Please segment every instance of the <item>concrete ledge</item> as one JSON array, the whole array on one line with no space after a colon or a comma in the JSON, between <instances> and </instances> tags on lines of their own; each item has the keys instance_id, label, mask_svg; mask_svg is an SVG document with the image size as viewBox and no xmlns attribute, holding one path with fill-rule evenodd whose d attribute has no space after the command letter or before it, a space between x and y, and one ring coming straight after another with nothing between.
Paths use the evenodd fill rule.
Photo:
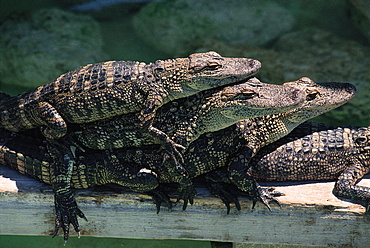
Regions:
<instances>
[{"instance_id":1,"label":"concrete ledge","mask_svg":"<svg viewBox=\"0 0 370 248\"><path fill-rule=\"evenodd\" d=\"M164 207L159 214L155 214L155 207L150 197L138 193L128 192L124 194L106 190L102 187L86 190L77 190L76 195L77 203L90 221L80 220L83 236L110 237L147 239L185 239L223 241L238 243L271 244L313 246L358 247L369 247L370 241L370 216L364 214L365 209L360 205L338 199L330 193L335 182L317 182L313 183L268 183L287 195L279 198L283 205L281 209L272 203L272 212L268 211L262 203L258 203L255 210L251 210L251 202L245 198L241 198L242 212L237 212L234 208L228 216L225 209L220 200L210 195L204 187L197 188L198 195L193 206L189 206L186 211L181 211L181 204L175 206L172 212L168 212ZM50 235L53 229L54 222L53 207L53 195L50 186L41 183L23 176L1 165L0 168L0 196L0 234L33 235ZM370 187L370 176L360 182ZM70 235L75 235L73 230Z\"/></svg>"}]
</instances>

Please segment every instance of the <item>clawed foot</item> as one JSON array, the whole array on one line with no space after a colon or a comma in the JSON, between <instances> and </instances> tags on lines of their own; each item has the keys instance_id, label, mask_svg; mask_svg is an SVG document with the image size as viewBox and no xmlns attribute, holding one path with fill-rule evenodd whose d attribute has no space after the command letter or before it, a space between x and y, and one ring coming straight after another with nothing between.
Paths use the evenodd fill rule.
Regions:
<instances>
[{"instance_id":1,"label":"clawed foot","mask_svg":"<svg viewBox=\"0 0 370 248\"><path fill-rule=\"evenodd\" d=\"M170 157L174 160L175 164L178 164L178 160L177 160L176 156L180 159L181 163L185 163L182 155L178 148L179 148L183 150L187 149L183 146L173 141L167 134L160 130L151 126L149 126L148 131L153 135L159 138L166 151L166 155L165 155L163 163L164 163L167 158Z\"/></svg>"},{"instance_id":2,"label":"clawed foot","mask_svg":"<svg viewBox=\"0 0 370 248\"><path fill-rule=\"evenodd\" d=\"M181 200L183 200L183 205L182 210L186 210L188 203L193 204L194 200L194 196L196 195L196 191L192 185L189 187L184 188L178 187L176 188L166 185L163 184L151 191L147 192L153 198L154 202L156 205L157 213L159 213L162 205L166 206L171 211L173 206L173 202L170 200L169 195L178 195L177 199L176 204Z\"/></svg>"},{"instance_id":3,"label":"clawed foot","mask_svg":"<svg viewBox=\"0 0 370 248\"><path fill-rule=\"evenodd\" d=\"M235 185L227 183L213 182L208 184L209 190L210 188L211 193L220 198L227 208L227 215L230 211L230 204L233 203L238 211L240 211L241 207L237 196L245 196L252 197L253 201L252 210L256 204L259 199L271 212L271 208L269 204L272 201L279 205L281 207L279 200L275 198L284 195L284 194L280 192L274 191L274 188L264 188L256 184L257 188L256 188L255 192L244 192L239 189Z\"/></svg>"},{"instance_id":4,"label":"clawed foot","mask_svg":"<svg viewBox=\"0 0 370 248\"><path fill-rule=\"evenodd\" d=\"M241 191L235 186L231 184L223 183L219 182L215 182L213 183L209 183L208 186L211 192L211 193L220 198L227 208L227 214L231 213L230 212L230 204L233 203L238 211L242 210L241 209L241 208L236 192L241 193Z\"/></svg>"},{"instance_id":5,"label":"clawed foot","mask_svg":"<svg viewBox=\"0 0 370 248\"><path fill-rule=\"evenodd\" d=\"M268 188L264 188L258 185L257 186L257 194L258 194L257 198L254 198L252 208L254 208L258 200L261 200L264 205L271 211L271 208L269 204L271 202L275 202L281 209L281 204L279 200L274 197L277 197L285 195L284 194L275 190L275 188L270 187Z\"/></svg>"},{"instance_id":6,"label":"clawed foot","mask_svg":"<svg viewBox=\"0 0 370 248\"><path fill-rule=\"evenodd\" d=\"M82 218L88 221L84 214L83 213L78 207L76 202L73 197L69 199L55 197L55 209L56 213L55 228L54 233L52 237L54 238L58 233L59 229L62 228L64 235L64 242L66 245L69 235L70 224L72 224L79 237L80 237L80 229L79 224L77 218L78 217Z\"/></svg>"},{"instance_id":7,"label":"clawed foot","mask_svg":"<svg viewBox=\"0 0 370 248\"><path fill-rule=\"evenodd\" d=\"M175 175L176 180L175 180L179 185L175 193L178 197L177 203L181 200L183 200L183 205L182 210L186 210L188 203L193 204L195 195L197 193L193 185L193 183L187 175L185 171L184 172L181 176L177 177ZM181 171L181 169L178 170Z\"/></svg>"},{"instance_id":8,"label":"clawed foot","mask_svg":"<svg viewBox=\"0 0 370 248\"><path fill-rule=\"evenodd\" d=\"M177 203L181 200L183 200L183 205L182 209L185 211L189 202L192 206L194 202L194 198L197 193L193 185L189 185L191 186L183 187L179 187L176 193L178 194L178 198L176 203Z\"/></svg>"},{"instance_id":9,"label":"clawed foot","mask_svg":"<svg viewBox=\"0 0 370 248\"><path fill-rule=\"evenodd\" d=\"M169 190L169 188L161 186L160 186L155 189L146 193L151 196L152 196L154 202L156 206L157 215L160 211L160 207L161 209L162 204L170 210L168 211L171 211L173 206L171 201L168 196Z\"/></svg>"}]
</instances>

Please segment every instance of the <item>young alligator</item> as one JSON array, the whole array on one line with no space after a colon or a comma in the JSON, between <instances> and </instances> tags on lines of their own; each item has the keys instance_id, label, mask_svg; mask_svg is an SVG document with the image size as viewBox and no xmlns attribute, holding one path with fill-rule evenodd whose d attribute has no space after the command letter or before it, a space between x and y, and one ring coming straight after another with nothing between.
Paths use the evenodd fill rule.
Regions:
<instances>
[{"instance_id":1,"label":"young alligator","mask_svg":"<svg viewBox=\"0 0 370 248\"><path fill-rule=\"evenodd\" d=\"M353 85L346 83L316 83L305 76L296 81L283 84L292 86L304 91L307 93L306 101L298 107L287 112L248 119L238 122L237 126L241 132L245 140L245 146L235 156L235 160L232 160L228 169L228 175L222 178L226 178L238 187L242 191L248 192L254 183L246 174L248 166L248 161L263 147L283 137L291 132L296 127L303 122L309 119L342 105L351 99L354 95L356 90ZM214 181L214 183L210 183L210 188L212 192L220 197L229 208L229 203L234 202L238 208L239 206L236 198L231 199L227 197L228 193L222 191L222 185L217 185L220 178L217 170L207 175L207 179L211 182ZM264 202L267 206L269 202Z\"/></svg>"},{"instance_id":2,"label":"young alligator","mask_svg":"<svg viewBox=\"0 0 370 248\"><path fill-rule=\"evenodd\" d=\"M171 204L162 187L156 188L159 184L174 182L166 167L161 165L163 158L157 144L153 147L122 149L107 151L88 150L84 153L78 150L76 162L70 170L71 174L69 181L70 187L79 188L84 188L107 183L115 183L129 187L136 191L147 192L155 199L158 212L163 202ZM245 145L246 141L239 128L232 126L217 132L204 134L190 144L184 154L185 160L184 166L190 179L221 167L227 166L232 157ZM28 150L20 151L20 145L26 142L25 137L14 141L15 148L11 148L10 141L6 142L2 152L11 158L3 162L24 173L35 177L44 182L51 183L53 175L50 175L50 157L42 153L39 158L32 160L36 153L38 142L30 142ZM317 87L321 94L315 94L307 99L313 102L317 99L329 105L326 110L330 110L330 105L335 106L335 99L341 99L341 95L348 99L354 94L349 92L352 86L342 87L344 84L332 83L333 88L337 87L337 91L333 91L329 103L317 96L330 97L324 93L325 87L321 88ZM72 223L76 230L80 230L75 213L71 215L70 219L60 220L56 224L63 222L63 228L66 238L68 237L69 223ZM253 186L249 190L256 201L260 196L265 203L266 195L260 195L261 189L256 193L252 192L257 188ZM306 109L300 109L302 115L310 112L310 105L306 103ZM160 111L167 112L166 107L173 108L172 104L168 104L159 110L160 117ZM8 149L17 151L10 154ZM56 233L59 227L57 226Z\"/></svg>"},{"instance_id":3,"label":"young alligator","mask_svg":"<svg viewBox=\"0 0 370 248\"><path fill-rule=\"evenodd\" d=\"M151 135L159 138L166 147L169 154L176 160L175 155L181 156L177 149L178 145L168 138L167 134L152 125L152 121L156 111L160 106L172 100L192 95L204 90L237 82L245 79L256 73L260 69L261 65L259 61L246 58L225 58L214 52L192 54L187 58L181 58L165 60L159 60L148 64L130 61L112 61L87 65L62 75L49 83L4 101L0 104L0 127L15 132L40 127L43 134L52 141L64 136L67 132L67 123L85 123L103 119L118 115L135 112L141 112L138 116L141 130L146 131ZM57 146L57 142L51 142Z\"/></svg>"},{"instance_id":4,"label":"young alligator","mask_svg":"<svg viewBox=\"0 0 370 248\"><path fill-rule=\"evenodd\" d=\"M356 185L361 178L366 174L370 172L370 127L334 127L327 125L309 122L306 122L295 129L287 136L263 148L250 161L248 174L256 180L271 181L292 181L325 180L337 180L333 192L336 196L350 199L359 202L365 202L366 206L366 212L370 212L370 188Z\"/></svg>"}]
</instances>

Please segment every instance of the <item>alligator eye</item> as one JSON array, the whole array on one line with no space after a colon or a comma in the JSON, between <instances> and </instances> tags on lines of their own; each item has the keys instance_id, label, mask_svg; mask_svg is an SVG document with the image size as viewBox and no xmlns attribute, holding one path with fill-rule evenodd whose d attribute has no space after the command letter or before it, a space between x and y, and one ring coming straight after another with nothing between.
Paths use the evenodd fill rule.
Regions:
<instances>
[{"instance_id":1,"label":"alligator eye","mask_svg":"<svg viewBox=\"0 0 370 248\"><path fill-rule=\"evenodd\" d=\"M315 99L316 97L321 95L319 91L317 90L312 90L308 92L307 93L306 100L309 101L311 101Z\"/></svg>"},{"instance_id":2,"label":"alligator eye","mask_svg":"<svg viewBox=\"0 0 370 248\"><path fill-rule=\"evenodd\" d=\"M206 70L215 70L220 68L222 66L219 63L215 62L208 62L207 65L195 65L195 66L190 69L192 69L196 72L200 72Z\"/></svg>"},{"instance_id":3,"label":"alligator eye","mask_svg":"<svg viewBox=\"0 0 370 248\"><path fill-rule=\"evenodd\" d=\"M258 95L257 93L251 90L246 90L239 93L222 92L221 95L221 99L224 101L239 100L243 100L252 98Z\"/></svg>"},{"instance_id":4,"label":"alligator eye","mask_svg":"<svg viewBox=\"0 0 370 248\"><path fill-rule=\"evenodd\" d=\"M227 92L221 92L221 100L224 102L231 101L235 99L238 95L239 94Z\"/></svg>"},{"instance_id":5,"label":"alligator eye","mask_svg":"<svg viewBox=\"0 0 370 248\"><path fill-rule=\"evenodd\" d=\"M224 98L232 98L236 96L236 94L235 93L221 92L221 97Z\"/></svg>"},{"instance_id":6,"label":"alligator eye","mask_svg":"<svg viewBox=\"0 0 370 248\"><path fill-rule=\"evenodd\" d=\"M247 99L252 98L258 95L255 91L251 90L245 90L241 92L241 93L245 99L246 97Z\"/></svg>"},{"instance_id":7,"label":"alligator eye","mask_svg":"<svg viewBox=\"0 0 370 248\"><path fill-rule=\"evenodd\" d=\"M221 68L221 65L219 63L215 62L208 62L207 66L205 67L206 69L215 70Z\"/></svg>"},{"instance_id":8,"label":"alligator eye","mask_svg":"<svg viewBox=\"0 0 370 248\"><path fill-rule=\"evenodd\" d=\"M196 72L199 72L204 70L205 68L205 66L200 65L196 65L190 68L191 69Z\"/></svg>"}]
</instances>

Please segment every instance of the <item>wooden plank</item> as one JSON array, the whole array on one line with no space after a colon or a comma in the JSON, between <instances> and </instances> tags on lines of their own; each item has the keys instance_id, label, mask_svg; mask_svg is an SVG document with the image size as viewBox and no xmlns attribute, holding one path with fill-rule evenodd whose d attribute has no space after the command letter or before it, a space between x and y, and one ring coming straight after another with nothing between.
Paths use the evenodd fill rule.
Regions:
<instances>
[{"instance_id":1,"label":"wooden plank","mask_svg":"<svg viewBox=\"0 0 370 248\"><path fill-rule=\"evenodd\" d=\"M280 244L326 246L368 247L370 243L370 217L364 214L364 207L350 202L340 200L331 194L333 182L314 183L270 183L265 185L277 185L276 189L287 195L279 198L283 205L282 209L273 204L271 213L259 202L255 209L251 211L251 202L245 198L241 198L242 211L237 212L234 208L228 216L220 200L210 195L206 188L197 188L198 193L193 206L189 206L186 211L181 211L181 204L177 206L170 212L164 208L159 214L155 214L155 206L147 195L130 192L122 194L109 191L102 191L101 188L90 190L78 190L75 195L80 207L90 221L80 220L83 235L101 237L111 237L149 239L183 239L206 240L264 244ZM0 165L0 191L7 191L0 194L0 234L45 235L50 235L54 225L53 206L53 197L50 186L35 181ZM368 175L360 184L370 187L370 179ZM70 234L75 235L74 230Z\"/></svg>"}]
</instances>

